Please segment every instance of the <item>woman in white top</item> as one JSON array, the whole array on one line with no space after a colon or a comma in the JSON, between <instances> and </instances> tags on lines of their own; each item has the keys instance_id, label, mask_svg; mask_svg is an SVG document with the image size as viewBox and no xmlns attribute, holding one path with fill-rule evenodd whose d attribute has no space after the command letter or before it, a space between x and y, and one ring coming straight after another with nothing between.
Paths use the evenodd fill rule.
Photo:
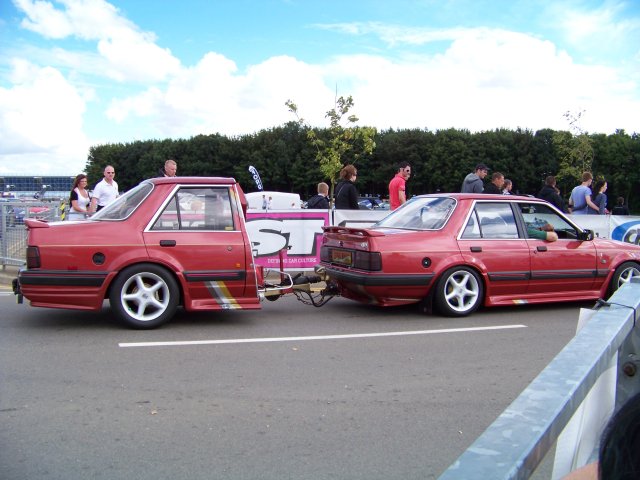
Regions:
<instances>
[{"instance_id":1,"label":"woman in white top","mask_svg":"<svg viewBox=\"0 0 640 480\"><path fill-rule=\"evenodd\" d=\"M88 181L86 174L78 174L75 179L70 194L70 206L68 220L85 220L91 211L90 206L91 199L86 188Z\"/></svg>"}]
</instances>

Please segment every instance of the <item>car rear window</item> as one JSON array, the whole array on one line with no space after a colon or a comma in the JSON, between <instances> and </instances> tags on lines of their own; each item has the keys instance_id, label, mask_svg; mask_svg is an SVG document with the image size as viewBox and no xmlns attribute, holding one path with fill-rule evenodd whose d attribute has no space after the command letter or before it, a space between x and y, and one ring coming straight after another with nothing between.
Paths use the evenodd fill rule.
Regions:
<instances>
[{"instance_id":1,"label":"car rear window","mask_svg":"<svg viewBox=\"0 0 640 480\"><path fill-rule=\"evenodd\" d=\"M138 185L119 197L114 201L102 209L91 217L92 220L124 220L140 205L153 189L153 184L144 182Z\"/></svg>"},{"instance_id":2,"label":"car rear window","mask_svg":"<svg viewBox=\"0 0 640 480\"><path fill-rule=\"evenodd\" d=\"M446 223L456 205L456 201L448 197L415 197L404 205L400 209L396 210L379 222L372 226L372 228L393 228L423 230L437 230L442 228Z\"/></svg>"}]
</instances>

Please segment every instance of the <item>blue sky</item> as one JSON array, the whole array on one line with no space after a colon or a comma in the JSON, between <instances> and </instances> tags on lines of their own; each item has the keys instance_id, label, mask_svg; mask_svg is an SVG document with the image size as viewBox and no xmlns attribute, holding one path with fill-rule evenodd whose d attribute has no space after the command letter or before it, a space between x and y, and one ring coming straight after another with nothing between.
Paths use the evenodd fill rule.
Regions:
<instances>
[{"instance_id":1,"label":"blue sky","mask_svg":"<svg viewBox=\"0 0 640 480\"><path fill-rule=\"evenodd\" d=\"M301 116L311 125L326 126L325 112L332 108L335 95L352 95L360 124L386 128L464 128L477 131L499 128L571 129L563 113L582 114L577 126L584 132L609 134L618 129L640 133L640 2L633 0L590 1L364 0L181 0L0 0L0 175L73 175L83 170L90 145L219 133L229 135L250 133L294 120L283 103L290 98L298 105Z\"/></svg>"}]
</instances>

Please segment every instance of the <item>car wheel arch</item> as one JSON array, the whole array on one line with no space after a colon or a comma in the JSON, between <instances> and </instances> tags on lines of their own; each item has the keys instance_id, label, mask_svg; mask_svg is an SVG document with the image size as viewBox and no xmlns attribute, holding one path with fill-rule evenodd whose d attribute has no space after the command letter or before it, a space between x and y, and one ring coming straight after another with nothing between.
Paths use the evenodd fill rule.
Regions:
<instances>
[{"instance_id":1,"label":"car wheel arch","mask_svg":"<svg viewBox=\"0 0 640 480\"><path fill-rule=\"evenodd\" d=\"M184 292L186 283L183 275L179 275L169 266L161 262L147 260L140 260L125 264L119 267L110 278L106 288L105 287L104 300L109 300L113 285L122 272L131 267L143 265L151 265L159 267L166 271L177 283L179 290L179 305L184 305Z\"/></svg>"},{"instance_id":2,"label":"car wheel arch","mask_svg":"<svg viewBox=\"0 0 640 480\"><path fill-rule=\"evenodd\" d=\"M475 271L475 273L479 276L482 283L484 294L483 305L488 296L487 293L487 287L488 283L487 281L488 275L485 269L480 268L479 265L461 262L459 263L451 264L442 269L441 273L433 279L433 286L435 287L441 280L445 273L449 272L451 269L463 267L469 268ZM431 292L434 289L430 289Z\"/></svg>"},{"instance_id":3,"label":"car wheel arch","mask_svg":"<svg viewBox=\"0 0 640 480\"><path fill-rule=\"evenodd\" d=\"M604 291L608 293L609 296L613 294L620 286L619 284L620 278L628 270L635 269L637 272L637 277L640 277L640 260L624 258L615 265L610 268L610 272L604 286ZM631 276L636 277L636 274Z\"/></svg>"},{"instance_id":4,"label":"car wheel arch","mask_svg":"<svg viewBox=\"0 0 640 480\"><path fill-rule=\"evenodd\" d=\"M480 307L487 305L487 301L488 297L486 287L487 284L485 276L482 271L472 264L460 263L447 267L438 277L434 279L435 283L428 296L423 302L423 308L426 313L428 304L432 303L440 313L446 316L465 316L472 313ZM467 290L464 295L456 294L445 299L445 292L440 289L446 289L450 279L455 275L464 273L465 272L470 272L477 282L477 291L478 297L468 309L464 308L459 308L461 303L466 303L467 294L473 290ZM468 282L469 278L462 280Z\"/></svg>"}]
</instances>

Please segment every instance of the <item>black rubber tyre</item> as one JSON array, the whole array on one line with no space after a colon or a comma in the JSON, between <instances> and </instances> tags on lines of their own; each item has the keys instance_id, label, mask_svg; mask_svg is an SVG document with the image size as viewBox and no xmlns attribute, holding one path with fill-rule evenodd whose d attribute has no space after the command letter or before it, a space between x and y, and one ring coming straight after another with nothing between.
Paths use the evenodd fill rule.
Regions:
<instances>
[{"instance_id":1,"label":"black rubber tyre","mask_svg":"<svg viewBox=\"0 0 640 480\"><path fill-rule=\"evenodd\" d=\"M170 273L162 267L151 264L139 264L128 267L117 276L111 287L109 298L111 307L120 319L132 328L141 329L150 329L158 327L172 318L177 308L179 301L179 289L176 281Z\"/></svg>"},{"instance_id":2,"label":"black rubber tyre","mask_svg":"<svg viewBox=\"0 0 640 480\"><path fill-rule=\"evenodd\" d=\"M482 280L475 270L462 266L449 269L445 272L438 281L434 295L434 300L436 308L442 315L453 317L460 317L468 315L475 311L482 303L484 295L484 288Z\"/></svg>"},{"instance_id":3,"label":"black rubber tyre","mask_svg":"<svg viewBox=\"0 0 640 480\"><path fill-rule=\"evenodd\" d=\"M609 291L610 295L612 294L619 288L624 284L629 282L633 278L640 278L640 265L634 262L624 262L616 268L609 286Z\"/></svg>"}]
</instances>

